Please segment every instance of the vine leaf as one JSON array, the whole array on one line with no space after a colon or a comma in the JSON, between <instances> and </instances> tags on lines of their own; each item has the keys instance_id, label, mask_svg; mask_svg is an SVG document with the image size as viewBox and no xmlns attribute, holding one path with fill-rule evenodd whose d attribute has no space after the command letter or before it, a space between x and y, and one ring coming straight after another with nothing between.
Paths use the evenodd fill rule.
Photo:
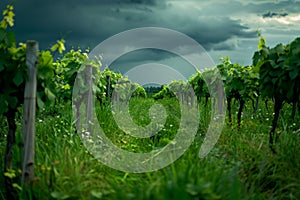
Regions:
<instances>
[{"instance_id":1,"label":"vine leaf","mask_svg":"<svg viewBox=\"0 0 300 200\"><path fill-rule=\"evenodd\" d=\"M17 71L17 72L14 78L13 77L13 81L16 86L20 86L23 82L24 80L23 76L23 72L21 71Z\"/></svg>"},{"instance_id":2,"label":"vine leaf","mask_svg":"<svg viewBox=\"0 0 300 200\"><path fill-rule=\"evenodd\" d=\"M53 93L49 88L45 88L45 93L48 99L52 102L54 101L56 97L54 93L53 95Z\"/></svg>"},{"instance_id":3,"label":"vine leaf","mask_svg":"<svg viewBox=\"0 0 300 200\"><path fill-rule=\"evenodd\" d=\"M64 46L65 40L63 39L59 40L56 41L58 42L51 47L51 51L53 51L53 52L57 50L58 50L61 55L64 50L65 52L65 44Z\"/></svg>"}]
</instances>

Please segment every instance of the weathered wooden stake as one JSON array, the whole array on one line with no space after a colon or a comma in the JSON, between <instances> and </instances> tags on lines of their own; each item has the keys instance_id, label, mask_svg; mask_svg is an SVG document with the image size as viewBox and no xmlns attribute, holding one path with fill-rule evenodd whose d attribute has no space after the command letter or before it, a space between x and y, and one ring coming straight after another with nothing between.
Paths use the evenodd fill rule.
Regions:
<instances>
[{"instance_id":1,"label":"weathered wooden stake","mask_svg":"<svg viewBox=\"0 0 300 200\"><path fill-rule=\"evenodd\" d=\"M107 81L106 90L106 101L109 102L110 100L110 96L111 98L110 94L111 80L111 79L110 75L106 75L106 83Z\"/></svg>"},{"instance_id":2,"label":"weathered wooden stake","mask_svg":"<svg viewBox=\"0 0 300 200\"><path fill-rule=\"evenodd\" d=\"M218 83L217 88L217 94L218 92L217 96L218 100L217 99L218 103L218 114L222 114L224 103L224 96L223 96L224 94L222 90L222 86L221 83Z\"/></svg>"},{"instance_id":3,"label":"weathered wooden stake","mask_svg":"<svg viewBox=\"0 0 300 200\"><path fill-rule=\"evenodd\" d=\"M28 68L28 76L29 78L25 85L24 102L24 108L23 131L22 129L23 137L23 142L24 146L23 150L22 171L22 181L27 185L32 184L34 176L34 145L35 125L35 121L36 99L36 78L37 70L38 48L38 42L34 41L27 41L26 56L26 64Z\"/></svg>"},{"instance_id":4,"label":"weathered wooden stake","mask_svg":"<svg viewBox=\"0 0 300 200\"><path fill-rule=\"evenodd\" d=\"M91 66L89 64L87 67L87 81L86 79L89 89L88 91L87 106L86 120L87 130L90 134L92 130L92 128L91 130L92 120L92 115L93 99L92 97L93 93L93 89L92 70L93 70Z\"/></svg>"}]
</instances>

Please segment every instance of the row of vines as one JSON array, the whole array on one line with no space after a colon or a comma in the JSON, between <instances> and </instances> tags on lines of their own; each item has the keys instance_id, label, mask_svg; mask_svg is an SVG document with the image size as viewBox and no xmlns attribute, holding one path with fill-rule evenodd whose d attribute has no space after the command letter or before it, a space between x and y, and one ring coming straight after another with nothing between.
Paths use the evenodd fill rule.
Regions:
<instances>
[{"instance_id":1,"label":"row of vines","mask_svg":"<svg viewBox=\"0 0 300 200\"><path fill-rule=\"evenodd\" d=\"M207 85L217 80L217 76L220 74L223 81L226 95L226 99L228 119L229 124L232 124L232 100L238 102L237 124L240 129L242 113L246 102L251 101L254 114L258 108L258 103L259 99L266 101L274 101L274 116L269 134L269 143L272 151L276 152L273 145L279 138L280 135L275 135L275 131L280 113L284 103L292 104L292 108L291 119L294 119L297 108L300 114L300 38L297 38L287 45L279 44L272 48L267 46L264 38L260 36L258 47L258 51L253 54L253 66L243 66L236 63L232 63L228 57L221 59L221 63L214 67L207 69L202 73L198 70L187 82L181 81L174 81L170 84L162 87L161 91L154 95L154 99L160 99L166 97L172 97L176 95L171 91L177 91L181 95L175 94L178 96L182 95L186 98L182 99L185 103L190 104L194 101L191 97L189 91L185 89L189 84L192 85L198 100L205 99L206 105L210 96Z\"/></svg>"}]
</instances>

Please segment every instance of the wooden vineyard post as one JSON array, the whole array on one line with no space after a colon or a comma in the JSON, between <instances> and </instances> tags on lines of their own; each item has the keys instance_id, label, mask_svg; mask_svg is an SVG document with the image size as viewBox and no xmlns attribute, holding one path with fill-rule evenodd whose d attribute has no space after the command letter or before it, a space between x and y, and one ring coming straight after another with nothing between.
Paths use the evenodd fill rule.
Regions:
<instances>
[{"instance_id":1,"label":"wooden vineyard post","mask_svg":"<svg viewBox=\"0 0 300 200\"><path fill-rule=\"evenodd\" d=\"M191 107L193 107L195 102L194 95L195 95L191 90L189 93L191 101Z\"/></svg>"},{"instance_id":2,"label":"wooden vineyard post","mask_svg":"<svg viewBox=\"0 0 300 200\"><path fill-rule=\"evenodd\" d=\"M218 101L217 99L218 103L218 114L222 114L223 113L224 99L221 83L218 83L217 88L217 95Z\"/></svg>"},{"instance_id":3,"label":"wooden vineyard post","mask_svg":"<svg viewBox=\"0 0 300 200\"><path fill-rule=\"evenodd\" d=\"M22 181L27 185L31 184L33 180L34 176L34 145L35 125L35 121L36 99L36 78L37 70L38 48L38 42L34 41L27 41L26 56L26 64L28 68L28 80L25 85L24 102L24 112L23 127L22 132L24 148L23 147L22 168Z\"/></svg>"},{"instance_id":4,"label":"wooden vineyard post","mask_svg":"<svg viewBox=\"0 0 300 200\"><path fill-rule=\"evenodd\" d=\"M106 101L109 102L110 100L110 91L111 83L111 79L110 75L106 75L106 83L107 81L106 89Z\"/></svg>"},{"instance_id":5,"label":"wooden vineyard post","mask_svg":"<svg viewBox=\"0 0 300 200\"><path fill-rule=\"evenodd\" d=\"M90 126L91 126L92 118L92 117L93 97L92 99L93 91L93 85L92 74L92 70L93 70L91 65L87 65L87 80L86 80L88 84L89 90L88 90L87 107L86 120L87 130L90 134L92 130Z\"/></svg>"}]
</instances>

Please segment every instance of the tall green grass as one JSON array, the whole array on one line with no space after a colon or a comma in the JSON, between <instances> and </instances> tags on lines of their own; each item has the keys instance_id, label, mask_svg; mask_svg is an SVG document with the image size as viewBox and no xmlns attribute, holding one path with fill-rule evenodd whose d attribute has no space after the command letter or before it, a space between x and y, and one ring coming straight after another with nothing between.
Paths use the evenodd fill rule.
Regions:
<instances>
[{"instance_id":1,"label":"tall green grass","mask_svg":"<svg viewBox=\"0 0 300 200\"><path fill-rule=\"evenodd\" d=\"M103 165L90 154L83 145L80 138L76 133L72 117L71 105L67 103L40 111L37 115L36 126L35 179L33 188L23 188L23 190L17 190L21 199L162 199L292 199L300 199L300 193L300 120L299 112L294 121L290 120L289 116L291 109L289 105L285 105L277 131L282 133L276 146L277 154L273 154L268 148L268 133L273 115L271 107L267 110L263 104L259 105L259 109L254 115L251 106L247 105L243 115L242 127L239 131L235 124L225 126L221 136L216 145L207 157L200 159L198 155L210 118L210 111L201 104L199 109L200 115L200 124L195 140L189 149L174 163L158 171L139 174L126 173L115 170ZM148 152L155 148L163 146L170 142L175 135L178 128L180 117L180 110L178 102L172 99L164 99L158 101L167 108L168 117L164 128L153 138L138 139L127 135L114 122L110 107L97 107L97 113L98 119L106 134L115 145L128 151L137 152ZM155 102L151 99L132 99L130 103L130 112L135 122L142 127L150 123L149 109ZM19 185L21 153L21 129L17 129L17 144L14 149L14 167L16 177L14 181ZM1 171L3 172L3 161L5 149L5 139L2 135L0 142ZM0 198L4 198L4 189L3 176L0 176ZM1 131L5 131L5 122L1 120L2 125ZM21 127L21 118L17 123ZM234 114L237 106L233 106ZM237 121L234 116L233 121Z\"/></svg>"}]
</instances>

